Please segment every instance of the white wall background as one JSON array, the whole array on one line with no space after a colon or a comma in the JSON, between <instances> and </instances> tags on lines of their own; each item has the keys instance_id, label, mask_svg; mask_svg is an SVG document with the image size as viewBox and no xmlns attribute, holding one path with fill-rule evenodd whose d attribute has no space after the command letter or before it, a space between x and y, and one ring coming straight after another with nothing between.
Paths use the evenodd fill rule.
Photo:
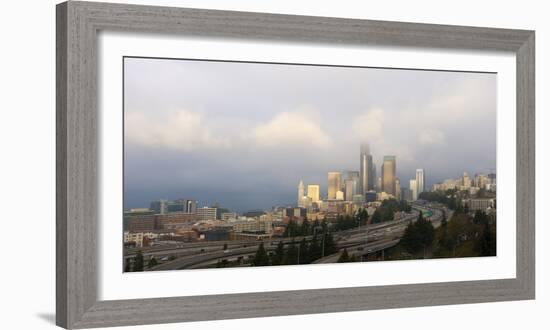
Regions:
<instances>
[{"instance_id":1,"label":"white wall background","mask_svg":"<svg viewBox=\"0 0 550 330\"><path fill-rule=\"evenodd\" d=\"M55 178L55 1L28 0L4 2L0 14L0 30L2 46L0 53L0 151L1 237L2 256L0 278L0 302L3 311L1 321L3 329L54 329L55 295ZM519 1L420 1L359 1L271 0L267 1L237 0L109 1L205 8L404 21L528 29L537 30L537 204L541 207L549 195L545 186L550 184L548 172L549 162L548 149L543 141L550 139L549 130L545 127L549 120L550 96L546 93L550 88L550 23L544 1L527 0ZM258 329L275 329L303 327L322 329L342 328L351 329L380 328L387 329L406 328L440 329L488 328L497 329L547 329L550 323L547 313L550 307L549 261L550 241L544 239L550 228L545 222L543 208L537 209L537 300L529 301L328 314L149 326L140 327L146 329Z\"/></svg>"}]
</instances>

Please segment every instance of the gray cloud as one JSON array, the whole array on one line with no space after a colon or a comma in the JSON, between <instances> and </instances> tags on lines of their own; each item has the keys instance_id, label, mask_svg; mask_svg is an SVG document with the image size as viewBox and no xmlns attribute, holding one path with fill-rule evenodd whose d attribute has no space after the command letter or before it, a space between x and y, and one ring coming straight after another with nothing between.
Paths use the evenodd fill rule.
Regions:
<instances>
[{"instance_id":1,"label":"gray cloud","mask_svg":"<svg viewBox=\"0 0 550 330\"><path fill-rule=\"evenodd\" d=\"M474 173L496 167L496 74L404 70L215 62L126 58L125 66L125 207L146 206L151 199L184 197L195 198L204 203L218 202L237 211L294 203L298 181L320 184L326 191L326 172L332 170L357 169L359 161L359 142L369 140L379 173L382 155L397 155L397 171L403 185L413 176L415 168L425 168L428 184L459 175L465 170Z\"/></svg>"}]
</instances>

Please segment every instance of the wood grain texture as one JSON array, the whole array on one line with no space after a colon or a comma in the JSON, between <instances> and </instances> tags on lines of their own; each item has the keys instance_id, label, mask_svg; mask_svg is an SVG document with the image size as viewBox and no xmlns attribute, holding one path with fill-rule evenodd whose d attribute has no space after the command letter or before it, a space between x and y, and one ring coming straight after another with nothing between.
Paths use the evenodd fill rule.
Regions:
<instances>
[{"instance_id":1,"label":"wood grain texture","mask_svg":"<svg viewBox=\"0 0 550 330\"><path fill-rule=\"evenodd\" d=\"M315 17L130 5L82 2L69 2L57 5L57 180L57 229L56 270L57 324L66 328L78 328L159 323L362 310L527 299L533 299L535 294L535 199L534 82L535 68L533 31ZM305 43L407 46L456 49L514 51L517 57L517 275L516 279L310 290L112 301L98 301L97 258L98 194L100 190L97 174L98 141L97 80L97 33L102 30L150 33L168 33L206 37L242 38Z\"/></svg>"}]
</instances>

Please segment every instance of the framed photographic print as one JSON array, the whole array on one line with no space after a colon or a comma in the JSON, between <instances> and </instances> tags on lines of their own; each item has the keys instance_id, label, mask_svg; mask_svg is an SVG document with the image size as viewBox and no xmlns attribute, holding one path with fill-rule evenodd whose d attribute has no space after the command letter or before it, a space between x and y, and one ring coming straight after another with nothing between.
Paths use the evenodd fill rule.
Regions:
<instances>
[{"instance_id":1,"label":"framed photographic print","mask_svg":"<svg viewBox=\"0 0 550 330\"><path fill-rule=\"evenodd\" d=\"M530 31L253 13L70 1L57 5L57 323L65 329L345 311L528 299L535 299L534 208L534 31Z\"/></svg>"}]
</instances>

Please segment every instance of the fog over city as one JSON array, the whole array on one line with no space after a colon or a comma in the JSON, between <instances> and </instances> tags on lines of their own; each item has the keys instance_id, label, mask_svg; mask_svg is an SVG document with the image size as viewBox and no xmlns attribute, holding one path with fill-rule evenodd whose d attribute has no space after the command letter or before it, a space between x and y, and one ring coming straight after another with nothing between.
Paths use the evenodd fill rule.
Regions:
<instances>
[{"instance_id":1,"label":"fog over city","mask_svg":"<svg viewBox=\"0 0 550 330\"><path fill-rule=\"evenodd\" d=\"M298 182L321 185L321 196L326 195L328 171L359 170L359 150L361 142L369 142L378 177L384 155L396 155L397 175L404 187L414 177L416 168L425 168L426 188L445 179L459 177L465 170L471 174L494 171L496 164L496 74L364 68L357 68L132 58L126 58L124 92L125 109L124 208L148 207L151 200L185 198L198 200L200 206L218 203L222 206L239 212L295 204Z\"/></svg>"}]
</instances>

